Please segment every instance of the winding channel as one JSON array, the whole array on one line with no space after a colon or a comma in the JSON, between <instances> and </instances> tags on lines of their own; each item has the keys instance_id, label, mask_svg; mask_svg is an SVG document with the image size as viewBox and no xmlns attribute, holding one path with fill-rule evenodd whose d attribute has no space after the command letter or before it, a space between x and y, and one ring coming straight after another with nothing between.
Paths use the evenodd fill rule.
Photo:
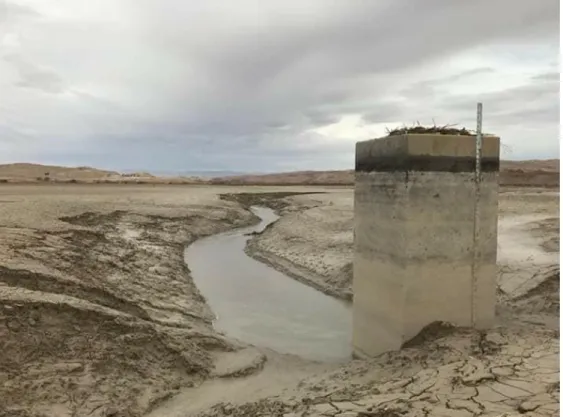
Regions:
<instances>
[{"instance_id":1,"label":"winding channel","mask_svg":"<svg viewBox=\"0 0 563 417\"><path fill-rule=\"evenodd\" d=\"M251 237L245 235L251 232L260 232L279 218L271 209L252 206L252 210L262 221L257 225L204 238L193 243L185 250L185 258L195 282L216 315L215 328L226 335L256 346L268 348L281 353L292 354L309 359L327 361L347 360L351 354L351 309L347 304L319 292L248 256L244 251L246 243Z\"/></svg>"}]
</instances>

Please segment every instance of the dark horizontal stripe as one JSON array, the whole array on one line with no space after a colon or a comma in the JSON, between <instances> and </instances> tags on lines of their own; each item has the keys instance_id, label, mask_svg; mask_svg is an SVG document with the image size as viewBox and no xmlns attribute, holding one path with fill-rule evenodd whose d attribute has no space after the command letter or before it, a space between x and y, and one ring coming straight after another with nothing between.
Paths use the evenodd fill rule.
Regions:
<instances>
[{"instance_id":1,"label":"dark horizontal stripe","mask_svg":"<svg viewBox=\"0 0 563 417\"><path fill-rule=\"evenodd\" d=\"M474 172L476 168L476 159L471 157L432 156L408 155L406 156L374 156L361 158L357 158L355 168L356 172L400 172L411 171L434 172L450 172L454 173L465 172ZM499 172L499 158L486 157L481 159L481 172Z\"/></svg>"},{"instance_id":2,"label":"dark horizontal stripe","mask_svg":"<svg viewBox=\"0 0 563 417\"><path fill-rule=\"evenodd\" d=\"M389 249L383 248L375 242L375 245L370 246L369 243L363 243L354 247L356 256L367 262L380 263L393 265L402 268L412 265L424 265L433 262L445 265L450 264L455 266L472 264L474 259L474 254L470 251L446 254L415 254L405 255L404 244L401 251L397 250L394 254ZM480 255L477 262L479 266L496 265L497 257L497 251L496 250L486 251Z\"/></svg>"}]
</instances>

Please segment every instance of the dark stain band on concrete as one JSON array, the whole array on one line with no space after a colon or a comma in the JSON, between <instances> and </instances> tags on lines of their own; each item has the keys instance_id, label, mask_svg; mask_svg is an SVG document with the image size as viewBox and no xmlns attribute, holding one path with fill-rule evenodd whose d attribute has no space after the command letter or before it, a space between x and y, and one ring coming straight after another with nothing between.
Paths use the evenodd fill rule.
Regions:
<instances>
[{"instance_id":1,"label":"dark stain band on concrete","mask_svg":"<svg viewBox=\"0 0 563 417\"><path fill-rule=\"evenodd\" d=\"M378 156L373 156L367 155L363 158L357 158L355 166L355 172L406 172L410 171L429 172L450 172L454 173L467 172L474 172L476 168L476 157L433 156L426 155ZM498 172L499 168L500 162L498 157L484 157L481 161L481 172Z\"/></svg>"}]
</instances>

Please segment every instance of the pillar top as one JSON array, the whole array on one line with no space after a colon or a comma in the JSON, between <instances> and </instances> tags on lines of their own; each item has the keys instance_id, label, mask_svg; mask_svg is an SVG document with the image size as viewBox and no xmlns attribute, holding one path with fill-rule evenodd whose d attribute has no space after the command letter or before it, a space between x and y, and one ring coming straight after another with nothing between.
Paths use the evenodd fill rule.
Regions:
<instances>
[{"instance_id":1,"label":"pillar top","mask_svg":"<svg viewBox=\"0 0 563 417\"><path fill-rule=\"evenodd\" d=\"M356 143L356 172L390 172L399 171L458 172L475 172L476 160L476 135L416 134L408 133L369 140ZM500 161L500 137L487 135L483 137L481 168L482 172L498 172Z\"/></svg>"}]
</instances>

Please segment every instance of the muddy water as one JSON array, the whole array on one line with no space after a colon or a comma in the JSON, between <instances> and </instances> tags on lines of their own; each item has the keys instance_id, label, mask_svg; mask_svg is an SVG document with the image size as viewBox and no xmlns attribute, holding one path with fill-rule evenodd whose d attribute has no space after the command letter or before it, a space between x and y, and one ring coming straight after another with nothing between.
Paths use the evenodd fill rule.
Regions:
<instances>
[{"instance_id":1,"label":"muddy water","mask_svg":"<svg viewBox=\"0 0 563 417\"><path fill-rule=\"evenodd\" d=\"M294 354L306 358L327 361L347 360L351 354L351 310L348 305L311 288L246 255L243 250L249 237L246 233L262 230L278 218L272 210L260 207L252 207L253 212L263 220L258 225L213 236L196 241L186 249L185 258L195 283L207 300L216 315L215 328L229 336L256 346L269 348L282 353Z\"/></svg>"}]
</instances>

